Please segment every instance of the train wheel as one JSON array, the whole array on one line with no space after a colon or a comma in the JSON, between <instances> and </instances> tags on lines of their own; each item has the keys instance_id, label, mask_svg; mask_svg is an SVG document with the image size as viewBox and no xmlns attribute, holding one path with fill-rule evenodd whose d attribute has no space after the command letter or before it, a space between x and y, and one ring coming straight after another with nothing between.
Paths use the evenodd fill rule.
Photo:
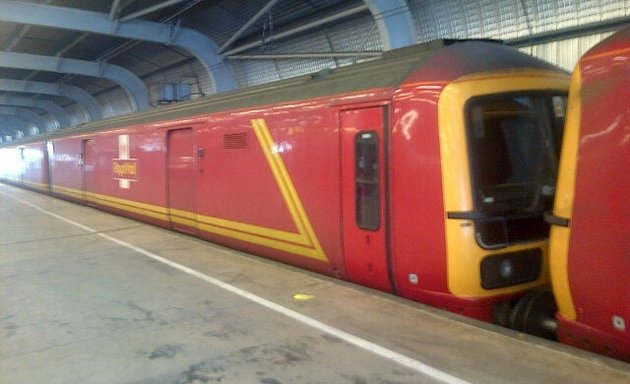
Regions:
<instances>
[{"instance_id":1,"label":"train wheel","mask_svg":"<svg viewBox=\"0 0 630 384\"><path fill-rule=\"evenodd\" d=\"M555 314L558 309L551 291L542 290L544 291L533 291L528 293L517 302L510 315L508 324L509 328L522 332L549 339L557 340Z\"/></svg>"}]
</instances>

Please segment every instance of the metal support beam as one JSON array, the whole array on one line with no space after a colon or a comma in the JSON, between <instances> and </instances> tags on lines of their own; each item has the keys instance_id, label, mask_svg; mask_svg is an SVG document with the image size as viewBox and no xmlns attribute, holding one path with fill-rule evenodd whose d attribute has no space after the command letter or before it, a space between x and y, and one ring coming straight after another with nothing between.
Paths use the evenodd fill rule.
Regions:
<instances>
[{"instance_id":1,"label":"metal support beam","mask_svg":"<svg viewBox=\"0 0 630 384\"><path fill-rule=\"evenodd\" d=\"M368 11L368 5L361 5L354 8L344 11L328 17L322 18L316 21L302 25L302 26L273 35L271 39L275 41L286 38L293 35L313 29L332 22L363 12ZM249 50L263 45L265 43L261 40L237 47L229 51L223 53L224 57L231 56L241 52Z\"/></svg>"},{"instance_id":2,"label":"metal support beam","mask_svg":"<svg viewBox=\"0 0 630 384\"><path fill-rule=\"evenodd\" d=\"M156 11L170 6L181 2L186 0L170 0L163 2L147 8L138 11L127 15L123 17L119 18L119 22L125 22L145 15Z\"/></svg>"},{"instance_id":3,"label":"metal support beam","mask_svg":"<svg viewBox=\"0 0 630 384\"><path fill-rule=\"evenodd\" d=\"M10 51L17 45L30 29L30 26L21 26L12 34L11 34L2 47L0 47L3 50Z\"/></svg>"},{"instance_id":4,"label":"metal support beam","mask_svg":"<svg viewBox=\"0 0 630 384\"><path fill-rule=\"evenodd\" d=\"M47 100L40 100L27 97L14 96L0 95L0 105L9 106L15 106L33 108L37 108L45 111L55 119L55 123L58 124L53 130L57 130L61 128L65 128L69 126L69 123L66 111L62 107L55 103Z\"/></svg>"},{"instance_id":5,"label":"metal support beam","mask_svg":"<svg viewBox=\"0 0 630 384\"><path fill-rule=\"evenodd\" d=\"M141 110L149 109L149 93L145 83L131 72L119 66L110 64L93 62L80 60L38 55L9 52L0 52L0 67L46 71L95 77L107 78L121 85L131 98L132 104L132 109Z\"/></svg>"},{"instance_id":6,"label":"metal support beam","mask_svg":"<svg viewBox=\"0 0 630 384\"><path fill-rule=\"evenodd\" d=\"M272 0L248 21L233 35L219 48L219 53L223 53L227 47L228 47L242 35L242 33L246 31L252 25L261 17L269 11L279 0Z\"/></svg>"},{"instance_id":7,"label":"metal support beam","mask_svg":"<svg viewBox=\"0 0 630 384\"><path fill-rule=\"evenodd\" d=\"M18 131L28 131L33 125L23 118L12 114L0 114L0 129L3 135L13 136L11 137L16 139Z\"/></svg>"},{"instance_id":8,"label":"metal support beam","mask_svg":"<svg viewBox=\"0 0 630 384\"><path fill-rule=\"evenodd\" d=\"M364 0L372 14L382 39L384 50L389 50L412 45L416 42L416 34L412 16L407 4L405 0Z\"/></svg>"},{"instance_id":9,"label":"metal support beam","mask_svg":"<svg viewBox=\"0 0 630 384\"><path fill-rule=\"evenodd\" d=\"M120 10L120 8L119 10L121 0L114 0L112 6L108 15L108 20L113 21L116 19Z\"/></svg>"},{"instance_id":10,"label":"metal support beam","mask_svg":"<svg viewBox=\"0 0 630 384\"><path fill-rule=\"evenodd\" d=\"M30 30L30 26L26 25L18 26L18 29L12 34L3 47L0 48L0 50L11 51L20 41L25 34ZM48 4L52 2L52 0L45 0L42 4Z\"/></svg>"},{"instance_id":11,"label":"metal support beam","mask_svg":"<svg viewBox=\"0 0 630 384\"><path fill-rule=\"evenodd\" d=\"M0 90L12 92L40 94L59 96L63 96L69 98L84 108L88 121L98 120L102 117L100 108L95 98L89 93L81 88L62 84L28 81L9 79L0 79Z\"/></svg>"},{"instance_id":12,"label":"metal support beam","mask_svg":"<svg viewBox=\"0 0 630 384\"><path fill-rule=\"evenodd\" d=\"M47 125L44 119L38 114L31 109L28 108L16 107L0 106L0 114L5 115L11 115L19 117L27 120L31 122L40 132L44 132Z\"/></svg>"},{"instance_id":13,"label":"metal support beam","mask_svg":"<svg viewBox=\"0 0 630 384\"><path fill-rule=\"evenodd\" d=\"M274 60L278 59L282 60L297 59L311 59L334 58L366 58L381 57L383 52L365 52L328 52L306 53L269 54L243 54L228 56L227 59L236 60Z\"/></svg>"},{"instance_id":14,"label":"metal support beam","mask_svg":"<svg viewBox=\"0 0 630 384\"><path fill-rule=\"evenodd\" d=\"M187 28L174 28L170 25L141 20L132 20L122 23L110 20L108 14L63 7L45 5L9 0L3 0L0 15L0 21L27 24L101 34L134 40L141 40L161 44L177 46L188 51L204 65L214 83L217 92L235 89L237 84L230 69L218 53L216 44L203 34L197 31Z\"/></svg>"}]
</instances>

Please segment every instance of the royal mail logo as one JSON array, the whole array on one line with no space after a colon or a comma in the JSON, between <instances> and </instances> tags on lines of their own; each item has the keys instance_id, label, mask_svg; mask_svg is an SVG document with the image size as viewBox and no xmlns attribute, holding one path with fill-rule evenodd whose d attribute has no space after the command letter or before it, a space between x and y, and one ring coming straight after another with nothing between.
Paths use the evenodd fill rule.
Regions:
<instances>
[{"instance_id":1,"label":"royal mail logo","mask_svg":"<svg viewBox=\"0 0 630 384\"><path fill-rule=\"evenodd\" d=\"M113 167L114 179L123 179L137 180L137 159L113 159Z\"/></svg>"},{"instance_id":2,"label":"royal mail logo","mask_svg":"<svg viewBox=\"0 0 630 384\"><path fill-rule=\"evenodd\" d=\"M137 159L131 158L130 154L129 135L119 135L118 139L119 147L119 157L112 160L112 170L113 178L119 181L119 188L125 189L129 189L131 185L131 181L138 181L138 168Z\"/></svg>"}]
</instances>

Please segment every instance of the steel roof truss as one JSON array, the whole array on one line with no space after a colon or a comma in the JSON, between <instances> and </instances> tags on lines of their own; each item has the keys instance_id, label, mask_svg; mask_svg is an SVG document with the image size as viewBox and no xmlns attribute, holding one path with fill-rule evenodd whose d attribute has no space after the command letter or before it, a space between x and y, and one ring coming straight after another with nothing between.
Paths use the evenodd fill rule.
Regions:
<instances>
[{"instance_id":1,"label":"steel roof truss","mask_svg":"<svg viewBox=\"0 0 630 384\"><path fill-rule=\"evenodd\" d=\"M21 2L10 0L3 0L0 15L0 20L9 22L80 31L113 36L135 40L142 40L160 44L180 46L188 51L198 59L205 67L213 81L217 92L231 90L236 88L236 82L231 71L217 52L218 46L205 35L195 30L155 22L140 20L132 20L125 22L111 21L108 14L63 7Z\"/></svg>"},{"instance_id":2,"label":"steel roof truss","mask_svg":"<svg viewBox=\"0 0 630 384\"><path fill-rule=\"evenodd\" d=\"M109 79L121 85L126 92L130 95L132 103L132 109L139 110L144 110L149 108L149 92L144 82L133 73L121 67L110 64L48 56L19 53L9 52L0 52L0 67L46 71L95 77L100 77Z\"/></svg>"},{"instance_id":3,"label":"steel roof truss","mask_svg":"<svg viewBox=\"0 0 630 384\"><path fill-rule=\"evenodd\" d=\"M91 94L81 88L63 84L58 84L42 82L28 81L9 79L0 79L0 90L12 92L29 93L41 94L67 97L84 108L88 121L93 121L101 118L101 111L97 101Z\"/></svg>"},{"instance_id":4,"label":"steel roof truss","mask_svg":"<svg viewBox=\"0 0 630 384\"><path fill-rule=\"evenodd\" d=\"M55 130L68 127L69 123L65 109L52 101L35 99L28 97L3 95L0 98L0 105L9 106L15 106L31 108L37 108L43 110L53 117L58 125Z\"/></svg>"}]
</instances>

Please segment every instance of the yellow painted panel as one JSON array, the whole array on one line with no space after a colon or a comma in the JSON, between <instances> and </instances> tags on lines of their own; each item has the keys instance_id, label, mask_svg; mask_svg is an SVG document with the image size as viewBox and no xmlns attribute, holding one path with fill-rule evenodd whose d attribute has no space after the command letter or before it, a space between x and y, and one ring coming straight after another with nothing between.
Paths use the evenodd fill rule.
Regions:
<instances>
[{"instance_id":1,"label":"yellow painted panel","mask_svg":"<svg viewBox=\"0 0 630 384\"><path fill-rule=\"evenodd\" d=\"M22 180L22 183L32 188L34 188L42 191L46 191L48 190L48 186L45 184L40 183L26 180Z\"/></svg>"},{"instance_id":2,"label":"yellow painted panel","mask_svg":"<svg viewBox=\"0 0 630 384\"><path fill-rule=\"evenodd\" d=\"M569 102L562 149L562 155L559 166L557 188L554 205L554 215L568 219L572 219L574 196L575 192L581 117L581 75L578 63L573 75L569 97ZM568 273L568 260L570 233L570 228L556 226L552 226L550 236L550 267L553 272L551 276L552 286L560 312L564 317L572 320L576 319L576 312L570 289Z\"/></svg>"},{"instance_id":3,"label":"yellow painted panel","mask_svg":"<svg viewBox=\"0 0 630 384\"><path fill-rule=\"evenodd\" d=\"M465 117L465 104L470 98L483 95L529 90L556 90L564 92L568 89L569 78L555 72L534 70L516 70L498 74L482 74L463 77L445 87L440 97L438 108L440 147L442 162L441 164L445 211L473 211L473 199L471 190ZM448 287L451 293L461 296L479 297L516 292L548 282L547 241L516 245L496 250L484 250L476 243L474 222L466 220L447 220L445 225L447 246ZM494 254L523 250L541 247L543 251L543 265L540 278L534 282L498 289L486 290L481 287L480 264L484 257Z\"/></svg>"}]
</instances>

